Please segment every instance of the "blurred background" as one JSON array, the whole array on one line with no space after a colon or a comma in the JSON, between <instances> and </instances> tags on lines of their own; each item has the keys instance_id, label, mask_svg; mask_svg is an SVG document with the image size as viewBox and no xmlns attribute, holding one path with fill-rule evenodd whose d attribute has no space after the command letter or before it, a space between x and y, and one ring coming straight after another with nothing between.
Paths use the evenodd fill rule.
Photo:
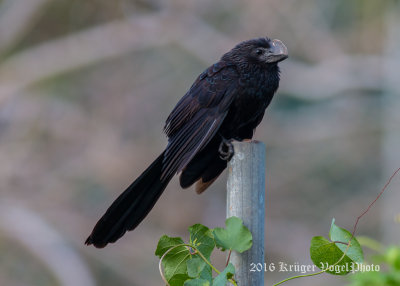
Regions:
<instances>
[{"instance_id":1,"label":"blurred background","mask_svg":"<svg viewBox=\"0 0 400 286\"><path fill-rule=\"evenodd\" d=\"M392 173L400 166L400 5L395 0L286 0L219 0L85 0L0 0L0 285L75 285L137 285L144 286L163 285L154 253L159 237L164 234L187 237L187 227L199 222L210 227L223 226L225 218L225 175L200 197L191 190L181 190L175 177L148 217L135 231L126 235L116 244L100 250L82 245L94 225L117 195L153 161L167 144L161 128L168 114L201 72L237 43L251 38L265 36L282 40L289 49L290 58L281 63L281 86L254 137L267 145L266 262L311 264L309 257L309 240L316 235L327 236L333 216L338 225L351 230L357 218L375 198ZM400 178L396 177L374 208L360 220L357 232L388 244L399 243ZM346 278L322 275L295 281L291 285L345 285ZM274 272L265 275L268 286L294 274ZM213 259L223 266L224 254Z\"/></svg>"}]
</instances>

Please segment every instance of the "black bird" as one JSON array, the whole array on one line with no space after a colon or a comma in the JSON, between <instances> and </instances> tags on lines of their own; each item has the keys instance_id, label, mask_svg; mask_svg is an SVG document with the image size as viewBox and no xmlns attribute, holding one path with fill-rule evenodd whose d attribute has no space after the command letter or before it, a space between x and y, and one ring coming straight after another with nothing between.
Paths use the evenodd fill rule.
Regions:
<instances>
[{"instance_id":1,"label":"black bird","mask_svg":"<svg viewBox=\"0 0 400 286\"><path fill-rule=\"evenodd\" d=\"M167 147L155 161L116 199L96 225L85 243L100 248L116 241L128 231L135 229L151 210L173 176L180 172L180 184L182 188L187 188L196 183L195 188L197 193L201 193L211 185L226 167L228 161L234 153L230 141L237 140L251 139L255 129L260 122L279 85L279 68L277 63L288 57L288 50L280 40L272 40L268 38L257 38L240 43L230 51L223 55L219 61L208 68L199 76L189 90L177 104L167 119L164 130L168 138Z\"/></svg>"}]
</instances>

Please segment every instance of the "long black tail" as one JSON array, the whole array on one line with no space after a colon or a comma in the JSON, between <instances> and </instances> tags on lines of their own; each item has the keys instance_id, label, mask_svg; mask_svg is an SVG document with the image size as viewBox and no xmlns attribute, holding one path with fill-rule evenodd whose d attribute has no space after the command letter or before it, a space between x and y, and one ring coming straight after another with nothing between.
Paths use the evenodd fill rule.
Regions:
<instances>
[{"instance_id":1,"label":"long black tail","mask_svg":"<svg viewBox=\"0 0 400 286\"><path fill-rule=\"evenodd\" d=\"M173 174L161 177L164 156L164 151L116 200L115 200L95 226L91 234L84 243L88 245L92 244L96 247L101 248L105 247L108 243L112 243L116 241L128 231L132 230L137 227L139 223L143 220L153 207L173 176Z\"/></svg>"}]
</instances>

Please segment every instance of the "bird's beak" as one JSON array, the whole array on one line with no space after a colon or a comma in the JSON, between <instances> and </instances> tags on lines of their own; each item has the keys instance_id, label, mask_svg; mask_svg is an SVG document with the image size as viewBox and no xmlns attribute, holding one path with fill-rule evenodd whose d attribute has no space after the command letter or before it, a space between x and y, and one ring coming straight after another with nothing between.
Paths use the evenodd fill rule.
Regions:
<instances>
[{"instance_id":1,"label":"bird's beak","mask_svg":"<svg viewBox=\"0 0 400 286\"><path fill-rule=\"evenodd\" d=\"M275 39L271 41L271 46L269 50L269 54L267 60L268 63L276 63L285 60L287 57L288 59L288 50L286 46L280 40L276 39Z\"/></svg>"}]
</instances>

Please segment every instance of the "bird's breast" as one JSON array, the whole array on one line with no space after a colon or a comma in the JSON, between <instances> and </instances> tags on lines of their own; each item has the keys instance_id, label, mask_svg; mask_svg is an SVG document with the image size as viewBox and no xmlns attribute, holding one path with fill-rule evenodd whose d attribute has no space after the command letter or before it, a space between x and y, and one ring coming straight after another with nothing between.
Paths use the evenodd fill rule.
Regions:
<instances>
[{"instance_id":1,"label":"bird's breast","mask_svg":"<svg viewBox=\"0 0 400 286\"><path fill-rule=\"evenodd\" d=\"M279 85L279 72L273 73L269 72L267 73L259 72L257 73L251 73L247 74L240 79L238 92L237 93L229 116L233 122L233 127L240 128L247 125L250 125L254 122L258 122L257 118L262 117L266 109L270 103ZM250 127L254 128L257 126L252 126Z\"/></svg>"}]
</instances>

